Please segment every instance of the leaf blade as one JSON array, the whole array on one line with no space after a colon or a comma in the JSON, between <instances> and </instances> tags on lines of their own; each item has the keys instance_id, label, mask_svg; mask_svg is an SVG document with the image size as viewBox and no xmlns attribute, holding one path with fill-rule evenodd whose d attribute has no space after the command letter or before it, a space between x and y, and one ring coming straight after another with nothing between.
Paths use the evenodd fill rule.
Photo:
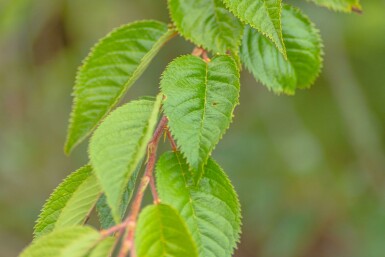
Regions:
<instances>
[{"instance_id":1,"label":"leaf blade","mask_svg":"<svg viewBox=\"0 0 385 257\"><path fill-rule=\"evenodd\" d=\"M282 35L281 12L282 0L223 0L223 1L232 13L233 12L240 20L256 29L261 33L272 41L285 58L286 56L286 51L285 46Z\"/></svg>"},{"instance_id":2,"label":"leaf blade","mask_svg":"<svg viewBox=\"0 0 385 257\"><path fill-rule=\"evenodd\" d=\"M91 252L88 256L89 257L110 257L114 248L115 244L116 238L112 237L107 237L96 246Z\"/></svg>"},{"instance_id":3,"label":"leaf blade","mask_svg":"<svg viewBox=\"0 0 385 257\"><path fill-rule=\"evenodd\" d=\"M126 92L143 72L160 49L174 34L173 30L168 30L167 25L156 21L140 21L123 26L113 31L95 45L89 56L85 59L82 66L77 73L74 89L74 104L70 119L67 138L65 146L65 153L70 153L73 148L88 136L111 109L116 105Z\"/></svg>"},{"instance_id":4,"label":"leaf blade","mask_svg":"<svg viewBox=\"0 0 385 257\"><path fill-rule=\"evenodd\" d=\"M52 231L58 229L78 225L84 222L87 215L94 206L100 195L101 189L92 171L92 167L88 165L81 168L69 176L58 186L44 205L39 218L36 223L34 231L35 238L39 237Z\"/></svg>"},{"instance_id":5,"label":"leaf blade","mask_svg":"<svg viewBox=\"0 0 385 257\"><path fill-rule=\"evenodd\" d=\"M98 215L100 225L102 229L107 229L115 225L117 225L116 224L112 215L112 211L107 202L106 196L103 194L97 203L96 208ZM123 196L122 200L120 204L120 215L121 219L123 219L130 201L132 197L136 182L138 174L140 171L142 164L142 162L140 162L136 169L131 176L123 194Z\"/></svg>"},{"instance_id":6,"label":"leaf blade","mask_svg":"<svg viewBox=\"0 0 385 257\"><path fill-rule=\"evenodd\" d=\"M224 257L231 256L239 238L241 220L240 207L237 196L230 182L220 167L210 158L206 166L203 176L197 186L194 182L193 174L189 170L186 162L179 153L173 153L169 152L162 155L159 160L156 167L157 187L161 201L174 207L185 221L198 247L200 256L222 256Z\"/></svg>"},{"instance_id":7,"label":"leaf blade","mask_svg":"<svg viewBox=\"0 0 385 257\"><path fill-rule=\"evenodd\" d=\"M145 208L141 213L138 220L137 228L135 238L135 246L138 257L178 257L182 256L187 257L198 257L197 249L183 221L175 210L169 206L164 204L157 205L152 205Z\"/></svg>"},{"instance_id":8,"label":"leaf blade","mask_svg":"<svg viewBox=\"0 0 385 257\"><path fill-rule=\"evenodd\" d=\"M229 50L233 52L237 52L241 41L243 28L242 23L227 10L221 0L198 0L194 1L186 0L169 0L168 3L171 18L178 30L183 36L197 45L214 52L224 54Z\"/></svg>"},{"instance_id":9,"label":"leaf blade","mask_svg":"<svg viewBox=\"0 0 385 257\"><path fill-rule=\"evenodd\" d=\"M95 230L89 227L78 226L58 230L51 233L43 236L39 238L35 241L23 251L20 255L20 257L65 257L69 256L76 257L83 257L97 244L100 239L100 234Z\"/></svg>"},{"instance_id":10,"label":"leaf blade","mask_svg":"<svg viewBox=\"0 0 385 257\"><path fill-rule=\"evenodd\" d=\"M146 100L139 100L131 102L118 108L108 116L95 132L92 136L89 148L89 156L96 175L105 194L113 216L116 223L120 223L120 205L124 192L126 186L132 174L146 154L147 145L151 137L157 121L162 98L160 94L156 101Z\"/></svg>"},{"instance_id":11,"label":"leaf blade","mask_svg":"<svg viewBox=\"0 0 385 257\"><path fill-rule=\"evenodd\" d=\"M277 93L293 94L297 88L302 89L310 87L318 76L321 70L322 66L323 45L318 31L308 17L303 14L297 9L286 4L282 10L283 34L287 51L287 59L283 58L271 42L264 38L261 34L249 27L246 27L244 37L241 48L241 60L252 73L256 79L261 82L270 89Z\"/></svg>"},{"instance_id":12,"label":"leaf blade","mask_svg":"<svg viewBox=\"0 0 385 257\"><path fill-rule=\"evenodd\" d=\"M239 94L239 71L235 62L231 57L222 55L217 56L207 63L195 56L188 55L176 59L171 63L163 74L161 82L161 91L165 95L164 106L164 112L169 119L168 125L182 152L193 169L199 171L204 164L214 148L229 126L232 119L232 114L238 102Z\"/></svg>"}]
</instances>

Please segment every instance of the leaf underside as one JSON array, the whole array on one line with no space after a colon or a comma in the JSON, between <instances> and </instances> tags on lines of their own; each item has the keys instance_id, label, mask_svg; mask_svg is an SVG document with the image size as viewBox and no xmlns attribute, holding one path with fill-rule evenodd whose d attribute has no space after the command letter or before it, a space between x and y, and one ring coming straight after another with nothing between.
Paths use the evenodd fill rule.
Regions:
<instances>
[{"instance_id":1,"label":"leaf underside","mask_svg":"<svg viewBox=\"0 0 385 257\"><path fill-rule=\"evenodd\" d=\"M241 60L254 76L258 80L274 92L279 93L294 94L296 89L309 88L318 76L322 67L322 63L323 47L319 33L312 22L303 14L297 9L285 4L282 12L283 30L283 35L287 51L287 59L284 58L270 41L265 38L258 32L250 27L246 27L241 48Z\"/></svg>"},{"instance_id":2,"label":"leaf underside","mask_svg":"<svg viewBox=\"0 0 385 257\"><path fill-rule=\"evenodd\" d=\"M185 224L177 212L169 206L164 204L147 206L141 213L139 217L135 238L135 244L136 252L138 257L198 257L197 249L189 233Z\"/></svg>"},{"instance_id":3,"label":"leaf underside","mask_svg":"<svg viewBox=\"0 0 385 257\"><path fill-rule=\"evenodd\" d=\"M139 100L131 102L118 108L109 115L94 133L90 141L89 152L90 160L96 175L105 194L115 222L119 223L121 219L120 214L121 203L128 183L131 176L146 153L147 145L152 136L153 131L157 121L162 97L160 94L156 101L146 100Z\"/></svg>"},{"instance_id":4,"label":"leaf underside","mask_svg":"<svg viewBox=\"0 0 385 257\"><path fill-rule=\"evenodd\" d=\"M282 4L282 0L223 0L223 1L232 13L245 23L258 30L262 34L274 42L279 51L286 57L286 52L284 43L282 35L281 14Z\"/></svg>"},{"instance_id":5,"label":"leaf underside","mask_svg":"<svg viewBox=\"0 0 385 257\"><path fill-rule=\"evenodd\" d=\"M227 10L221 0L169 0L168 3L171 17L176 27L181 34L196 45L200 46L215 53L225 54L229 49L233 52L237 52L241 41L243 28L242 23Z\"/></svg>"},{"instance_id":6,"label":"leaf underside","mask_svg":"<svg viewBox=\"0 0 385 257\"><path fill-rule=\"evenodd\" d=\"M307 0L314 3L320 6L326 7L330 9L335 11L350 12L354 11L359 13L362 12L362 8L359 0Z\"/></svg>"},{"instance_id":7,"label":"leaf underside","mask_svg":"<svg viewBox=\"0 0 385 257\"><path fill-rule=\"evenodd\" d=\"M230 257L234 250L239 239L241 219L239 200L230 182L218 164L210 158L204 168L204 173L200 181L196 186L193 181L193 175L189 170L187 163L179 153L165 153L160 158L156 166L157 187L161 201L174 207L185 221L199 250L200 256L211 257Z\"/></svg>"},{"instance_id":8,"label":"leaf underside","mask_svg":"<svg viewBox=\"0 0 385 257\"><path fill-rule=\"evenodd\" d=\"M166 42L173 36L174 32L168 29L166 24L155 21L140 21L123 26L113 31L95 45L89 56L85 59L82 66L77 73L74 89L74 103L71 115L67 138L64 152L69 153L78 144L93 131L98 124L105 116L119 101L127 91L143 72L153 58L163 45Z\"/></svg>"},{"instance_id":9,"label":"leaf underside","mask_svg":"<svg viewBox=\"0 0 385 257\"><path fill-rule=\"evenodd\" d=\"M45 204L35 226L34 232L35 238L37 238L54 230L71 226L82 224L85 220L88 213L92 209L99 197L101 192L101 189L95 176L92 172L92 167L87 165L68 176L55 190Z\"/></svg>"},{"instance_id":10,"label":"leaf underside","mask_svg":"<svg viewBox=\"0 0 385 257\"><path fill-rule=\"evenodd\" d=\"M112 215L111 209L107 202L106 196L103 194L97 203L96 208L101 228L104 229L108 229L116 224ZM119 210L120 210L120 217L122 220L125 215L128 206L133 194L138 174L141 169L142 163L141 161L131 176L124 191Z\"/></svg>"},{"instance_id":11,"label":"leaf underside","mask_svg":"<svg viewBox=\"0 0 385 257\"><path fill-rule=\"evenodd\" d=\"M39 238L35 241L21 253L19 257L69 257L67 256L76 257L82 257L86 256L93 247L97 244L100 239L100 234L95 230L89 227L80 226L57 230L51 233L43 236Z\"/></svg>"},{"instance_id":12,"label":"leaf underside","mask_svg":"<svg viewBox=\"0 0 385 257\"><path fill-rule=\"evenodd\" d=\"M191 55L187 55L174 60L168 67L164 73L161 82L161 90L165 97L163 109L169 120L168 126L182 152L193 169L198 170L204 165L215 146L229 126L231 122L234 108L238 103L239 91L240 87L239 82L239 71L235 62L231 57L224 55L215 56L208 64L200 58Z\"/></svg>"}]
</instances>

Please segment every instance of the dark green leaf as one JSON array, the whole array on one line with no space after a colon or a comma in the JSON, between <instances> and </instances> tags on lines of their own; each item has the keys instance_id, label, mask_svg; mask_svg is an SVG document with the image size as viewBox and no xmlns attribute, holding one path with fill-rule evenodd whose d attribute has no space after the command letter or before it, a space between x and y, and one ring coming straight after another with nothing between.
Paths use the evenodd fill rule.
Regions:
<instances>
[{"instance_id":1,"label":"dark green leaf","mask_svg":"<svg viewBox=\"0 0 385 257\"><path fill-rule=\"evenodd\" d=\"M183 36L197 45L201 46L206 49L219 53L224 54L229 50L237 53L241 41L243 28L242 23L227 10L221 0L169 0L170 15L178 30Z\"/></svg>"},{"instance_id":2,"label":"dark green leaf","mask_svg":"<svg viewBox=\"0 0 385 257\"><path fill-rule=\"evenodd\" d=\"M256 79L260 81L270 89L277 93L293 94L297 88L307 88L311 86L320 72L322 65L322 44L318 30L314 26L312 22L296 8L285 5L282 14L284 40L286 45L287 53L287 60L283 57L270 41L265 38L258 32L250 27L245 28L244 38L241 49L241 58L246 67L251 71Z\"/></svg>"},{"instance_id":3,"label":"dark green leaf","mask_svg":"<svg viewBox=\"0 0 385 257\"><path fill-rule=\"evenodd\" d=\"M282 34L281 16L281 12L282 0L222 0L234 14L240 19L247 24L256 29L262 34L272 40L282 54L286 57L286 52Z\"/></svg>"}]
</instances>

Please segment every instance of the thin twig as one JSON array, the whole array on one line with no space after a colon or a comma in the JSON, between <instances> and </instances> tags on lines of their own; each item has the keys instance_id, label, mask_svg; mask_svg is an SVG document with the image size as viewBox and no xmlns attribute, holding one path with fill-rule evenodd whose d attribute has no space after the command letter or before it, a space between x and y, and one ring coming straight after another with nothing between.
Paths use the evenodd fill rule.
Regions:
<instances>
[{"instance_id":1,"label":"thin twig","mask_svg":"<svg viewBox=\"0 0 385 257\"><path fill-rule=\"evenodd\" d=\"M173 152L177 152L178 151L177 147L178 148L176 143L169 129L167 127L166 130L166 134L170 142Z\"/></svg>"},{"instance_id":2,"label":"thin twig","mask_svg":"<svg viewBox=\"0 0 385 257\"><path fill-rule=\"evenodd\" d=\"M156 152L159 141L166 126L168 121L166 117L163 117L159 123L157 127L151 140L148 145L148 152L149 156L144 176L142 178L136 195L134 200L133 200L130 214L125 221L126 227L126 237L123 239L121 248L118 257L126 257L129 251L132 249L137 219L139 213L145 190L152 179L152 174L154 169L156 158ZM154 183L153 193L154 201L159 202Z\"/></svg>"},{"instance_id":3,"label":"thin twig","mask_svg":"<svg viewBox=\"0 0 385 257\"><path fill-rule=\"evenodd\" d=\"M121 223L117 225L105 230L101 230L100 233L103 236L101 237L106 237L115 233L121 231L127 226L126 222L122 222L124 223Z\"/></svg>"}]
</instances>

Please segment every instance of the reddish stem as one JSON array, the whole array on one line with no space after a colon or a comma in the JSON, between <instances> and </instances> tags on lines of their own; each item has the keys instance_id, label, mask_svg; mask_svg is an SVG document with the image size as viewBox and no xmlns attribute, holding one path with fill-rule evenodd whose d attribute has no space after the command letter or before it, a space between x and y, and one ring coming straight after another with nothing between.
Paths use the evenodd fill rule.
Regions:
<instances>
[{"instance_id":1,"label":"reddish stem","mask_svg":"<svg viewBox=\"0 0 385 257\"><path fill-rule=\"evenodd\" d=\"M177 152L177 148L178 148L176 143L171 133L167 127L166 132L167 136L170 142L173 152Z\"/></svg>"},{"instance_id":2,"label":"reddish stem","mask_svg":"<svg viewBox=\"0 0 385 257\"><path fill-rule=\"evenodd\" d=\"M118 257L126 257L128 253L133 247L134 236L136 225L137 218L140 211L141 204L143 199L144 193L148 185L153 178L153 172L155 164L156 158L156 152L159 141L166 126L168 121L166 117L163 117L159 123L157 127L151 140L148 145L148 154L149 156L144 176L142 178L136 195L133 201L130 214L124 222L127 231L126 236L123 240L121 248ZM155 188L155 183L151 181L151 187L155 203L158 203L159 201L158 195Z\"/></svg>"}]
</instances>

